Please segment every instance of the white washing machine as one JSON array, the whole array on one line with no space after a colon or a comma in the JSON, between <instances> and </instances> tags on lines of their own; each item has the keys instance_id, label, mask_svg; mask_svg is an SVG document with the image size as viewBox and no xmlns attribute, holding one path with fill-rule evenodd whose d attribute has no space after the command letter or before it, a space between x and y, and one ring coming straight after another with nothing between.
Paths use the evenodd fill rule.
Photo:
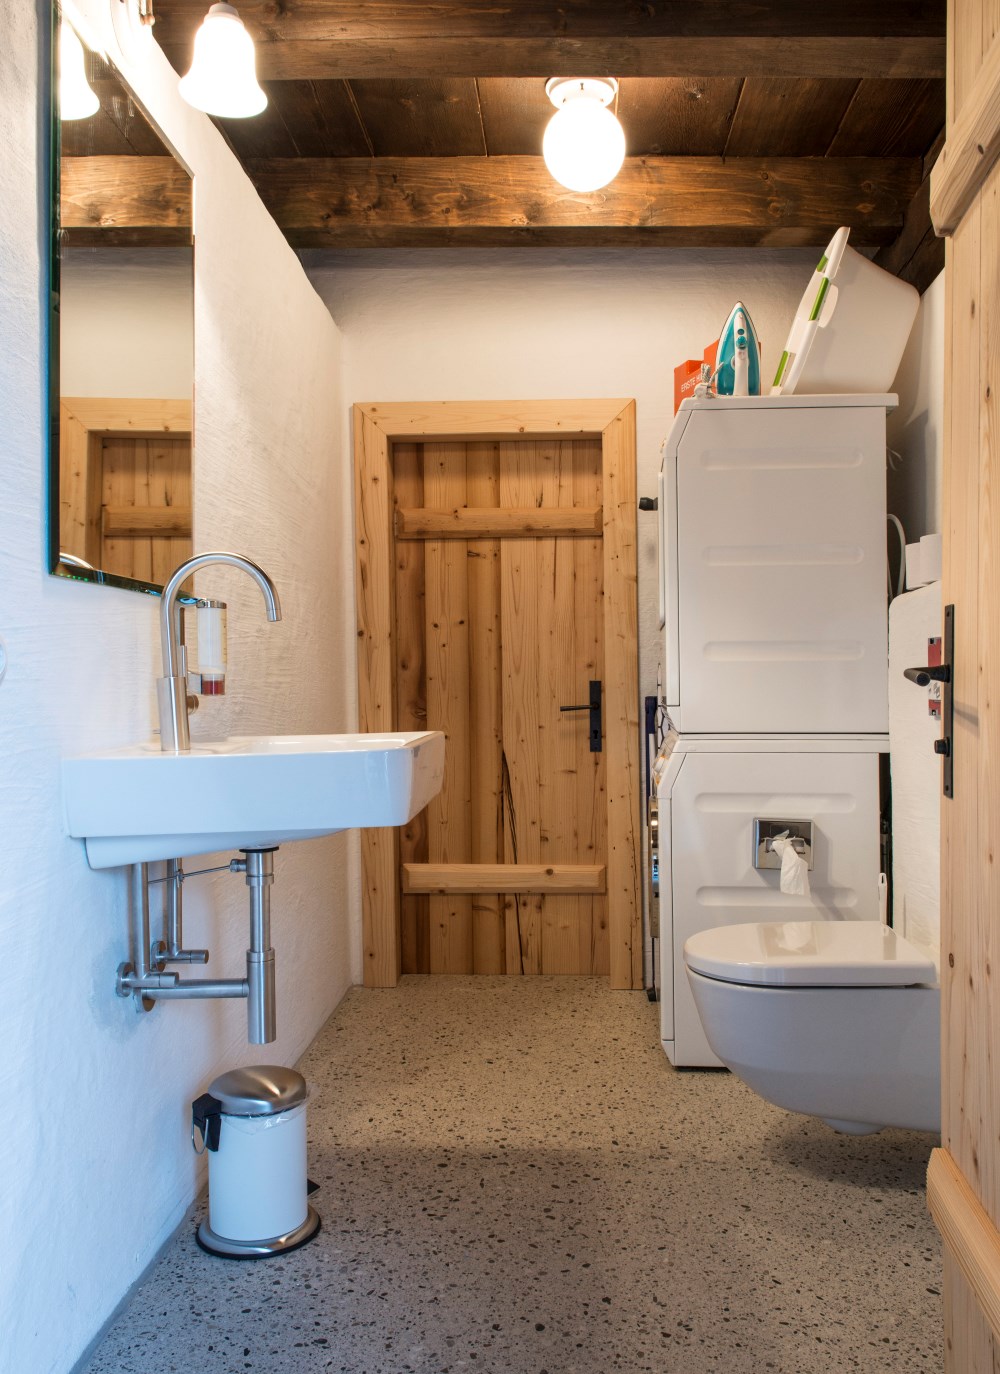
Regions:
<instances>
[{"instance_id":1,"label":"white washing machine","mask_svg":"<svg viewBox=\"0 0 1000 1374\"><path fill-rule=\"evenodd\" d=\"M662 1043L669 1059L677 1067L723 1067L709 1047L689 989L682 956L684 941L697 931L730 924L768 920L879 920L880 828L879 755L888 751L888 736L786 737L682 736L670 730L653 766L659 899L659 970ZM785 829L800 836L809 867L809 895L797 896L780 892L780 862L770 849L767 839Z\"/></svg>"}]
</instances>

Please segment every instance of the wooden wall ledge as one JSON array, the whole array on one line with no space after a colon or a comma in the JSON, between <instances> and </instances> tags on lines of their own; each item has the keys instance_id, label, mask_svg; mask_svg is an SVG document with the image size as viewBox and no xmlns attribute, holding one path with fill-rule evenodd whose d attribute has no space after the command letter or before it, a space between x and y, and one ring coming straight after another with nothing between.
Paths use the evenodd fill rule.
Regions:
<instances>
[{"instance_id":1,"label":"wooden wall ledge","mask_svg":"<svg viewBox=\"0 0 1000 1374\"><path fill-rule=\"evenodd\" d=\"M933 225L938 235L949 236L954 233L1000 155L1000 43L992 44L961 111L948 131L946 143L931 174L930 208Z\"/></svg>"},{"instance_id":2,"label":"wooden wall ledge","mask_svg":"<svg viewBox=\"0 0 1000 1374\"><path fill-rule=\"evenodd\" d=\"M929 1210L948 1251L958 1264L997 1340L1000 1340L1000 1234L948 1150L939 1147L932 1152L927 1175L927 1197Z\"/></svg>"},{"instance_id":3,"label":"wooden wall ledge","mask_svg":"<svg viewBox=\"0 0 1000 1374\"><path fill-rule=\"evenodd\" d=\"M601 894L606 891L605 865L555 864L491 864L403 863L403 892L407 894L426 893L528 893Z\"/></svg>"}]
</instances>

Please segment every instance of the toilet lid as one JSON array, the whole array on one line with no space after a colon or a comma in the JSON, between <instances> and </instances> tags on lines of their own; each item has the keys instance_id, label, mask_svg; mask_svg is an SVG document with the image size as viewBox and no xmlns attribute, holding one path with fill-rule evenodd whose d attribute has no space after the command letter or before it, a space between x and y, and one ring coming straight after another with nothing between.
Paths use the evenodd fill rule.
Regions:
<instances>
[{"instance_id":1,"label":"toilet lid","mask_svg":"<svg viewBox=\"0 0 1000 1374\"><path fill-rule=\"evenodd\" d=\"M735 925L702 931L689 938L684 947L684 960L691 970L719 980L752 985L787 986L899 986L936 983L937 973L933 961L892 929L876 921L778 922Z\"/></svg>"}]
</instances>

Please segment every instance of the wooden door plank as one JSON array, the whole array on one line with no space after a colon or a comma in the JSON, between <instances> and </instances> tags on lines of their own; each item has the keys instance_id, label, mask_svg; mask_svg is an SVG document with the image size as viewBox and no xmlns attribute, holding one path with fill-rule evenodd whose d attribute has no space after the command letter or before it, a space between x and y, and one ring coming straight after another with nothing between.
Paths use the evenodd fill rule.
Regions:
<instances>
[{"instance_id":1,"label":"wooden door plank","mask_svg":"<svg viewBox=\"0 0 1000 1374\"><path fill-rule=\"evenodd\" d=\"M588 712L561 713L560 706L588 701L588 680L579 672L575 625L570 612L574 594L574 542L553 537L539 541L537 549L537 644L539 700L538 773L539 852L546 863L577 858L577 828L574 810L566 798L574 794L578 767L589 754ZM581 949L578 898L546 895L542 907L542 972L548 975L587 972L588 940ZM548 440L535 443L536 471L534 481L539 507L556 512L573 507L572 441Z\"/></svg>"},{"instance_id":2,"label":"wooden door plank","mask_svg":"<svg viewBox=\"0 0 1000 1374\"><path fill-rule=\"evenodd\" d=\"M931 174L931 217L938 235L950 235L969 209L1000 155L1000 43L993 46L983 61L957 110L955 122L948 127L946 142Z\"/></svg>"},{"instance_id":3,"label":"wooden door plank","mask_svg":"<svg viewBox=\"0 0 1000 1374\"><path fill-rule=\"evenodd\" d=\"M1000 1034L1000 994L990 971L1000 966L1000 887L994 871L996 837L1000 834L1000 732L994 686L1000 679L1000 632L996 626L1000 600L1000 164L989 176L981 195L981 250L978 322L979 385L978 434L979 540L975 572L978 603L978 649L975 687L978 697L978 740L975 785L978 795L978 833L982 851L975 855L978 885L974 909L974 963L965 991L967 1024L974 1028L974 1060L970 1060L971 1086L976 1096L978 1139L968 1175L995 1227L1000 1223L1000 1092L997 1088L997 1053ZM1000 1284L994 1298L1000 1314Z\"/></svg>"},{"instance_id":4,"label":"wooden door plank","mask_svg":"<svg viewBox=\"0 0 1000 1374\"><path fill-rule=\"evenodd\" d=\"M538 541L533 539L508 539L501 542L501 598L503 661L503 735L507 810L505 836L505 859L512 863L539 863L542 859L539 835L538 800L538 713L539 691L537 647L538 637ZM533 894L513 894L514 918L512 934L516 931L518 947L514 960L508 943L508 972L541 973L541 898ZM532 504L534 444L502 442L499 447L501 505L517 507Z\"/></svg>"},{"instance_id":5,"label":"wooden door plank","mask_svg":"<svg viewBox=\"0 0 1000 1374\"><path fill-rule=\"evenodd\" d=\"M503 798L500 565L500 545L496 538L470 539L466 545L469 598L471 817L470 856L477 865L497 865L503 858ZM498 975L506 971L504 888L479 889L472 904L474 972ZM467 497L477 508L495 510L499 505L499 448L495 442L467 444Z\"/></svg>"},{"instance_id":6,"label":"wooden door plank","mask_svg":"<svg viewBox=\"0 0 1000 1374\"><path fill-rule=\"evenodd\" d=\"M99 462L91 462L92 453L89 431L63 400L60 407L60 548L68 553L82 558L94 567L99 567L101 547L101 515L102 475Z\"/></svg>"},{"instance_id":7,"label":"wooden door plank","mask_svg":"<svg viewBox=\"0 0 1000 1374\"><path fill-rule=\"evenodd\" d=\"M605 891L606 871L602 864L556 863L423 863L410 862L402 864L404 893L515 893L598 894Z\"/></svg>"},{"instance_id":8,"label":"wooden door plank","mask_svg":"<svg viewBox=\"0 0 1000 1374\"><path fill-rule=\"evenodd\" d=\"M470 507L451 510L397 508L395 530L397 540L437 538L468 539L474 537L494 539L505 537L544 537L577 535L591 537L603 529L603 512L599 505L580 509L524 508L500 509L493 507Z\"/></svg>"},{"instance_id":9,"label":"wooden door plank","mask_svg":"<svg viewBox=\"0 0 1000 1374\"><path fill-rule=\"evenodd\" d=\"M954 686L955 726L953 746L956 783L955 796L942 809L942 954L942 1013L946 1039L963 1064L975 1050L965 1016L967 984L981 971L975 941L977 918L979 822L978 795L979 706L978 569L979 547L980 249L980 216L978 202L962 223L949 250L949 291L951 395L948 417L948 456L943 493L944 565L943 599L956 605ZM967 1114L965 1073L957 1067L944 1086L942 1141L965 1172L974 1171L979 1148L978 1123Z\"/></svg>"},{"instance_id":10,"label":"wooden door plank","mask_svg":"<svg viewBox=\"0 0 1000 1374\"><path fill-rule=\"evenodd\" d=\"M424 441L473 435L477 440L599 434L628 402L628 398L602 399L577 398L564 400L500 400L495 402L447 401L362 403L357 408L385 435L397 439L416 438ZM524 503L511 499L503 504L517 506Z\"/></svg>"},{"instance_id":11,"label":"wooden door plank","mask_svg":"<svg viewBox=\"0 0 1000 1374\"><path fill-rule=\"evenodd\" d=\"M427 691L426 687L424 547L418 540L395 545L395 617L396 633L395 676L396 719L393 727L403 731L427 729ZM401 972L423 974L430 973L430 908L426 895L402 895L400 905ZM420 444L397 442L392 447L393 500L396 511L401 503L418 506L423 500L423 453ZM428 856L426 808L399 829L399 862L426 862Z\"/></svg>"},{"instance_id":12,"label":"wooden door plank","mask_svg":"<svg viewBox=\"0 0 1000 1374\"><path fill-rule=\"evenodd\" d=\"M581 676L604 678L603 553L602 540L574 544L575 574L573 618L576 629L577 659ZM577 858L583 862L603 860L607 855L606 749L598 754L588 754L577 775L575 804L579 831ZM606 892L581 902L580 918L589 942L588 965L596 975L608 976L609 971L609 945ZM602 497L602 446L599 440L574 440L574 499L583 505Z\"/></svg>"},{"instance_id":13,"label":"wooden door plank","mask_svg":"<svg viewBox=\"0 0 1000 1374\"><path fill-rule=\"evenodd\" d=\"M605 717L608 819L607 856L611 987L641 988L643 980L642 917L640 890L640 798L638 680L634 647L637 640L636 494L635 404L631 401L603 432L603 502L606 518L603 546L604 578Z\"/></svg>"},{"instance_id":14,"label":"wooden door plank","mask_svg":"<svg viewBox=\"0 0 1000 1374\"><path fill-rule=\"evenodd\" d=\"M425 543L427 701L428 727L446 732L445 778L440 792L427 807L429 862L468 862L471 840L471 796L469 712L470 691L468 561L465 546L454 541L432 540ZM472 973L473 965L472 906L467 895L430 896L430 972L447 973ZM443 507L463 505L466 497L466 447L464 443L428 443L424 445L424 500Z\"/></svg>"},{"instance_id":15,"label":"wooden door plank","mask_svg":"<svg viewBox=\"0 0 1000 1374\"><path fill-rule=\"evenodd\" d=\"M994 1340L1000 1342L1000 1233L964 1174L946 1149L939 1148L932 1151L927 1174L927 1204L947 1250L956 1262L993 1334ZM967 1363L962 1369L972 1368Z\"/></svg>"},{"instance_id":16,"label":"wooden door plank","mask_svg":"<svg viewBox=\"0 0 1000 1374\"><path fill-rule=\"evenodd\" d=\"M356 543L355 576L358 634L359 730L378 733L395 729L394 680L395 633L393 621L392 576L394 552L391 519L392 498L387 436L358 406L354 406L354 495ZM398 900L398 831L394 828L366 828L361 831L364 984L369 987L393 987L399 980L401 964Z\"/></svg>"},{"instance_id":17,"label":"wooden door plank","mask_svg":"<svg viewBox=\"0 0 1000 1374\"><path fill-rule=\"evenodd\" d=\"M164 538L179 538L192 535L192 512L190 506L146 506L104 507L102 514L102 526L105 537L117 538L158 536Z\"/></svg>"}]
</instances>

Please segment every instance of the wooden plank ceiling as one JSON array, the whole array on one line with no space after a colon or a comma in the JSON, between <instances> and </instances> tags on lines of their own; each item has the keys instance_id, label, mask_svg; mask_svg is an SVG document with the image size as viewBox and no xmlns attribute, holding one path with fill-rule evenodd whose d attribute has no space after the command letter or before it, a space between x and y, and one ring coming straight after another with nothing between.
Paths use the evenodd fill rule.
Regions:
<instances>
[{"instance_id":1,"label":"wooden plank ceiling","mask_svg":"<svg viewBox=\"0 0 1000 1374\"><path fill-rule=\"evenodd\" d=\"M754 0L507 0L503 3L469 0L243 0L238 10L257 44L258 72L270 104L257 119L216 121L294 247L477 245L823 245L839 224L851 225L854 245L878 248L884 265L922 286L940 269L944 252L929 228L926 179L944 127L945 0L849 0L825 6ZM610 186L588 196L566 191L553 181L539 155L542 132L553 111L543 91L548 75L613 74L620 82L617 111L627 138L627 165ZM206 0L155 0L156 37L179 73L189 65L193 35L207 8Z\"/></svg>"}]
</instances>

